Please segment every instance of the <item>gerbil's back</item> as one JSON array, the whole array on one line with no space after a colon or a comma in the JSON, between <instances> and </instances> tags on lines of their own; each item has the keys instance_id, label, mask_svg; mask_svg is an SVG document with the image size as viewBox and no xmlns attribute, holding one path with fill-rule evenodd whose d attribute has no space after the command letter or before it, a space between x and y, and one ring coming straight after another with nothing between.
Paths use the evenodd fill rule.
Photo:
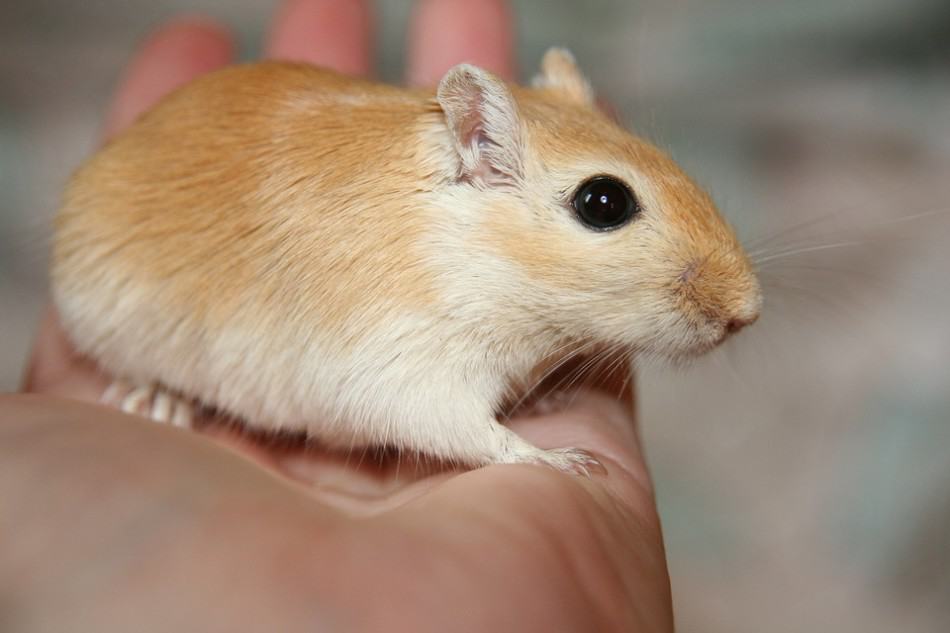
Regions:
<instances>
[{"instance_id":1,"label":"gerbil's back","mask_svg":"<svg viewBox=\"0 0 950 633\"><path fill-rule=\"evenodd\" d=\"M412 200L445 168L418 135L439 112L428 95L359 81L304 65L269 63L231 68L206 77L170 96L110 143L75 174L57 221L53 265L54 292L66 325L82 349L105 361L110 371L135 373L117 354L110 353L112 331L159 344L169 348L180 335L182 345L202 344L188 331L261 330L293 318L332 330L358 311L367 319L388 302L424 302L428 280L414 238L425 225ZM384 274L397 267L400 275Z\"/></svg>"}]
</instances>

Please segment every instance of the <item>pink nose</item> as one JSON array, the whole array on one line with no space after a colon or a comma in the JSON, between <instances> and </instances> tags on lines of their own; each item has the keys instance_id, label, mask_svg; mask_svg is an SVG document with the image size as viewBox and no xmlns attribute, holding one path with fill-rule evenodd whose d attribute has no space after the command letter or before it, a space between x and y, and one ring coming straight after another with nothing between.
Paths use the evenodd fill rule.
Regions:
<instances>
[{"instance_id":1,"label":"pink nose","mask_svg":"<svg viewBox=\"0 0 950 633\"><path fill-rule=\"evenodd\" d=\"M726 332L730 334L734 334L743 328L755 322L758 318L758 314L754 314L747 317L734 317L727 322L726 327Z\"/></svg>"}]
</instances>

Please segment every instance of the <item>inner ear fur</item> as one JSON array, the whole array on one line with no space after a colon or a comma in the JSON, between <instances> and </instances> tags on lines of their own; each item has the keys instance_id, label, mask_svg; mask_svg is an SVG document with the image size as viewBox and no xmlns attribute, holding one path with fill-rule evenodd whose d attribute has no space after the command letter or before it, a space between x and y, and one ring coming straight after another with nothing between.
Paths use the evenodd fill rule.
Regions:
<instances>
[{"instance_id":1,"label":"inner ear fur","mask_svg":"<svg viewBox=\"0 0 950 633\"><path fill-rule=\"evenodd\" d=\"M557 92L574 103L585 105L593 105L595 100L593 91L588 81L580 71L572 54L566 48L552 47L543 55L540 74L536 75L532 82L533 87L552 90Z\"/></svg>"},{"instance_id":2,"label":"inner ear fur","mask_svg":"<svg viewBox=\"0 0 950 633\"><path fill-rule=\"evenodd\" d=\"M437 93L437 100L444 114L460 160L460 177L479 180L486 183L512 182L521 178L523 173L523 152L522 125L514 98L505 83L490 73L472 65L462 64L449 70L440 82Z\"/></svg>"}]
</instances>

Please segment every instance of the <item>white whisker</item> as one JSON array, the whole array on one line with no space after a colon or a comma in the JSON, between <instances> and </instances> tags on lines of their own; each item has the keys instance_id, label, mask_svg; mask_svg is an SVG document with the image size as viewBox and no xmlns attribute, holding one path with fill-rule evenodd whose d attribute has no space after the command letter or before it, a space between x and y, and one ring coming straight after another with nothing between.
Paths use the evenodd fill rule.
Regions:
<instances>
[{"instance_id":1,"label":"white whisker","mask_svg":"<svg viewBox=\"0 0 950 633\"><path fill-rule=\"evenodd\" d=\"M581 345L567 354L546 371L529 386L514 404L509 409L505 416L505 421L510 420L511 415L521 407L527 401L531 398L539 387L559 370L572 360L578 357L586 350L591 348L596 344L593 342L588 342ZM559 347L557 351L562 351L575 343ZM550 358L553 354L547 354L543 359Z\"/></svg>"},{"instance_id":2,"label":"white whisker","mask_svg":"<svg viewBox=\"0 0 950 633\"><path fill-rule=\"evenodd\" d=\"M866 242L854 241L845 241L828 244L822 244L808 247L796 248L778 252L754 261L754 263L758 266L768 262L808 253L840 248L860 246Z\"/></svg>"}]
</instances>

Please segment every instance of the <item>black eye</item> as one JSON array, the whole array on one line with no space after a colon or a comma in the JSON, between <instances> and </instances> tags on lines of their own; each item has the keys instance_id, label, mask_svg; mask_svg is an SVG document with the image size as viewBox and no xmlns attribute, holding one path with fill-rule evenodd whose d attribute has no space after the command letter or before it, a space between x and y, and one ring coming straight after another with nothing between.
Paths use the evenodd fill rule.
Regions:
<instances>
[{"instance_id":1,"label":"black eye","mask_svg":"<svg viewBox=\"0 0 950 633\"><path fill-rule=\"evenodd\" d=\"M610 230L620 227L632 219L640 210L639 204L635 197L625 184L614 178L606 176L598 176L585 181L578 189L574 197L573 206L581 221L590 227L599 230Z\"/></svg>"}]
</instances>

